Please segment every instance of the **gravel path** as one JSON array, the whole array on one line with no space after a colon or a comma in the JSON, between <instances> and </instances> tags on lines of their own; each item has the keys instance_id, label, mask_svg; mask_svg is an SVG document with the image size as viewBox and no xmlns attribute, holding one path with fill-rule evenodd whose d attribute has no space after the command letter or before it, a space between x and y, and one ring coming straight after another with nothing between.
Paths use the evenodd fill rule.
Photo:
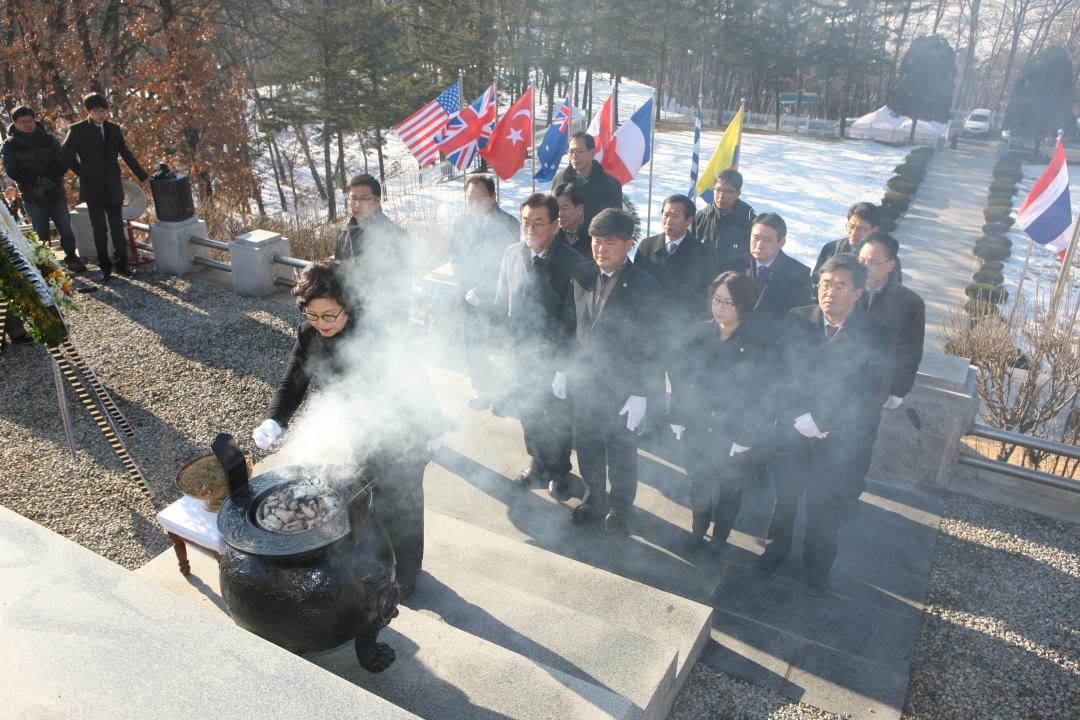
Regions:
<instances>
[{"instance_id":1,"label":"gravel path","mask_svg":"<svg viewBox=\"0 0 1080 720\"><path fill-rule=\"evenodd\" d=\"M948 498L930 581L928 605L913 665L904 718L926 720L941 718L1080 718L1080 526L954 494ZM128 446L163 503L180 496L173 484L176 470L188 459L207 451L216 432L232 432L250 453L249 432L260 421L291 348L295 312L288 306L240 297L211 285L143 272L133 280L117 278L67 314L75 341L134 428L137 437ZM128 477L81 405L68 393L79 455L73 463L65 447L47 353L38 348L15 346L0 357L4 389L0 401L0 503L132 570L169 547L156 522L153 507ZM675 719L721 718L824 719L838 716L782 699L761 688L734 679L698 663L670 715Z\"/></svg>"}]
</instances>

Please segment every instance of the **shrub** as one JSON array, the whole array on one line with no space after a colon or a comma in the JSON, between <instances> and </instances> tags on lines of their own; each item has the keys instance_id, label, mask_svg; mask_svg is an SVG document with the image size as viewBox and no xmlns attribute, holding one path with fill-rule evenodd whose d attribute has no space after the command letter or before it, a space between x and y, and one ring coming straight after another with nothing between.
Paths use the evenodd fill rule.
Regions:
<instances>
[{"instance_id":1,"label":"shrub","mask_svg":"<svg viewBox=\"0 0 1080 720\"><path fill-rule=\"evenodd\" d=\"M992 272L1003 272L1004 263L997 261L984 261L981 270Z\"/></svg>"},{"instance_id":2,"label":"shrub","mask_svg":"<svg viewBox=\"0 0 1080 720\"><path fill-rule=\"evenodd\" d=\"M909 195L897 192L886 192L883 197L881 205L894 207L902 213L906 211L910 205L911 199Z\"/></svg>"},{"instance_id":3,"label":"shrub","mask_svg":"<svg viewBox=\"0 0 1080 720\"><path fill-rule=\"evenodd\" d=\"M1016 183L1014 181L997 179L992 181L989 187L990 193L997 194L1002 194L1009 193L1011 197L1017 193Z\"/></svg>"},{"instance_id":4,"label":"shrub","mask_svg":"<svg viewBox=\"0 0 1080 720\"><path fill-rule=\"evenodd\" d=\"M888 179L886 185L893 191L909 195L913 195L916 191L917 183L899 176Z\"/></svg>"},{"instance_id":5,"label":"shrub","mask_svg":"<svg viewBox=\"0 0 1080 720\"><path fill-rule=\"evenodd\" d=\"M984 235L993 236L1000 236L1006 234L1010 228L1003 223L999 222L990 222L982 225L982 231Z\"/></svg>"},{"instance_id":6,"label":"shrub","mask_svg":"<svg viewBox=\"0 0 1080 720\"><path fill-rule=\"evenodd\" d=\"M1002 285L1004 281L1003 273L988 270L984 268L973 274L973 279L977 284Z\"/></svg>"},{"instance_id":7,"label":"shrub","mask_svg":"<svg viewBox=\"0 0 1080 720\"><path fill-rule=\"evenodd\" d=\"M1013 194L1010 192L1005 192L998 191L994 192L990 192L987 197L987 205L1007 205L1011 206L1013 202Z\"/></svg>"},{"instance_id":8,"label":"shrub","mask_svg":"<svg viewBox=\"0 0 1080 720\"><path fill-rule=\"evenodd\" d=\"M930 157L934 154L934 149L928 146L918 146L920 147L913 148L908 155L908 160L915 158L926 161L929 161Z\"/></svg>"},{"instance_id":9,"label":"shrub","mask_svg":"<svg viewBox=\"0 0 1080 720\"><path fill-rule=\"evenodd\" d=\"M1000 303L1005 301L1008 297L1008 293L1006 289L998 285L994 285L976 282L968 285L965 289L965 293L969 299L980 299L995 303Z\"/></svg>"},{"instance_id":10,"label":"shrub","mask_svg":"<svg viewBox=\"0 0 1080 720\"><path fill-rule=\"evenodd\" d=\"M1008 259L1011 253L1009 249L993 245L976 245L973 250L973 253L985 261L1003 261Z\"/></svg>"},{"instance_id":11,"label":"shrub","mask_svg":"<svg viewBox=\"0 0 1080 720\"><path fill-rule=\"evenodd\" d=\"M895 219L899 217L902 212L893 206L883 204L879 206L879 217Z\"/></svg>"},{"instance_id":12,"label":"shrub","mask_svg":"<svg viewBox=\"0 0 1080 720\"><path fill-rule=\"evenodd\" d=\"M997 205L989 205L982 211L987 222L992 222L1005 223L1006 219L1010 219L1012 210L1011 206Z\"/></svg>"},{"instance_id":13,"label":"shrub","mask_svg":"<svg viewBox=\"0 0 1080 720\"><path fill-rule=\"evenodd\" d=\"M894 173L899 176L910 179L917 183L922 181L926 173L926 166L908 162L904 162L894 167Z\"/></svg>"},{"instance_id":14,"label":"shrub","mask_svg":"<svg viewBox=\"0 0 1080 720\"><path fill-rule=\"evenodd\" d=\"M879 226L879 230L883 232L890 233L894 232L898 226L895 218L882 217Z\"/></svg>"},{"instance_id":15,"label":"shrub","mask_svg":"<svg viewBox=\"0 0 1080 720\"><path fill-rule=\"evenodd\" d=\"M1009 249L1012 247L1012 241L1004 236L992 235L985 235L979 237L976 242L977 245L992 245Z\"/></svg>"},{"instance_id":16,"label":"shrub","mask_svg":"<svg viewBox=\"0 0 1080 720\"><path fill-rule=\"evenodd\" d=\"M983 300L971 298L967 300L963 307L964 311L970 315L977 317L987 317L1000 314L999 309L992 303ZM962 352L955 348L949 348L947 345L946 352L957 353Z\"/></svg>"},{"instance_id":17,"label":"shrub","mask_svg":"<svg viewBox=\"0 0 1080 720\"><path fill-rule=\"evenodd\" d=\"M996 166L993 172L994 180L1002 180L1014 183L1019 183L1023 178L1023 174L1021 170L1012 167L1004 166Z\"/></svg>"}]
</instances>

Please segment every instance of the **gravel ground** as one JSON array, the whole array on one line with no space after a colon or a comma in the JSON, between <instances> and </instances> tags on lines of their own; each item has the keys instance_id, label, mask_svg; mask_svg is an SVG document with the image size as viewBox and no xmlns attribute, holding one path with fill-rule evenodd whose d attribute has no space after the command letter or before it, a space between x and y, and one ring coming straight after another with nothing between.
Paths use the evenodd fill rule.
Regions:
<instances>
[{"instance_id":1,"label":"gravel ground","mask_svg":"<svg viewBox=\"0 0 1080 720\"><path fill-rule=\"evenodd\" d=\"M1080 718L1080 526L954 494L948 498L930 582L927 609L914 661L903 718L925 720L936 718ZM67 313L74 340L135 429L136 438L127 444L163 505L179 496L173 482L182 463L207 451L216 432L232 432L246 451L254 451L248 438L267 405L291 347L295 311L286 305L244 298L212 285L144 272L132 280L117 278L99 292L83 297L78 310ZM132 570L169 547L156 522L154 508L128 476L80 404L68 392L78 451L75 463L67 453L47 354L40 348L16 346L0 357L4 389L0 401L0 503ZM699 663L676 701L671 718L824 719L838 716L780 698L764 689L736 680Z\"/></svg>"}]
</instances>

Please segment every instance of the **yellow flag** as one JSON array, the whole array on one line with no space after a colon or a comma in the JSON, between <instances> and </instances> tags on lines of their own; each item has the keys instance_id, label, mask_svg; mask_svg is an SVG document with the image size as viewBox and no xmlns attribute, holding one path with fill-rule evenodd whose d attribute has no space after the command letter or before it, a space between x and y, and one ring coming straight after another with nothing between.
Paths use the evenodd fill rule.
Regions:
<instances>
[{"instance_id":1,"label":"yellow flag","mask_svg":"<svg viewBox=\"0 0 1080 720\"><path fill-rule=\"evenodd\" d=\"M738 163L741 138L741 128L743 116L743 107L740 107L735 116L726 129L717 147L703 171L699 175L696 185L697 194L707 203L713 203L713 189L717 175L721 172L729 168L737 169Z\"/></svg>"}]
</instances>

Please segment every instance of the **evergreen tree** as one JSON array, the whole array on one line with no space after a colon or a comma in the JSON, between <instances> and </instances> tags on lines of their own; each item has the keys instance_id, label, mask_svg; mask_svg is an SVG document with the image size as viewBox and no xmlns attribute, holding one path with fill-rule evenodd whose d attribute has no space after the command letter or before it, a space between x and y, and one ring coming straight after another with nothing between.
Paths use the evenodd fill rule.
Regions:
<instances>
[{"instance_id":1,"label":"evergreen tree","mask_svg":"<svg viewBox=\"0 0 1080 720\"><path fill-rule=\"evenodd\" d=\"M1065 49L1053 47L1046 50L1028 64L1010 96L1004 120L1004 127L1015 135L1035 140L1036 150L1043 139L1060 129L1064 130L1067 137L1077 137L1077 128L1072 109L1074 96L1073 65Z\"/></svg>"},{"instance_id":2,"label":"evergreen tree","mask_svg":"<svg viewBox=\"0 0 1080 720\"><path fill-rule=\"evenodd\" d=\"M913 121L908 142L913 144L918 120L947 121L951 116L951 105L956 76L955 52L946 40L938 35L918 37L912 43L904 57L889 105L896 114L909 116Z\"/></svg>"}]
</instances>

